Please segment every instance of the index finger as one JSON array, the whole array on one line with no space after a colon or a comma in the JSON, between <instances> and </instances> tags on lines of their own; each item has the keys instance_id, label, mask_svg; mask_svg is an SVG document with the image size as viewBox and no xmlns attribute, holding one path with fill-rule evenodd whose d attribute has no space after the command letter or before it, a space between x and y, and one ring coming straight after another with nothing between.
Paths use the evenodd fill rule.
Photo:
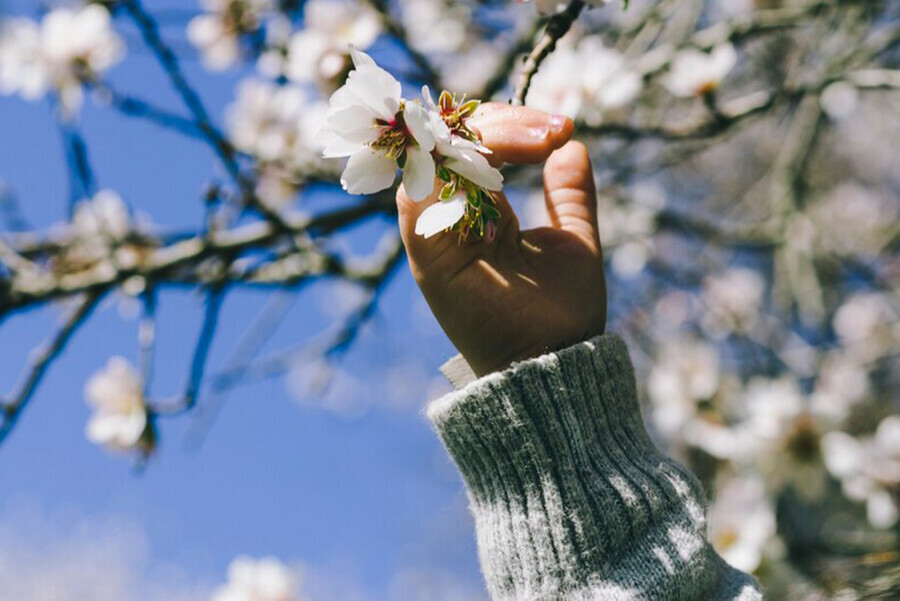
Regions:
<instances>
[{"instance_id":1,"label":"index finger","mask_svg":"<svg viewBox=\"0 0 900 601\"><path fill-rule=\"evenodd\" d=\"M484 146L491 150L493 154L487 156L494 166L507 162L514 163L536 164L544 162L552 152L566 144L574 133L574 124L571 119L562 115L553 115L534 109L522 106L512 106L500 103L483 103L465 124L479 135Z\"/></svg>"}]
</instances>

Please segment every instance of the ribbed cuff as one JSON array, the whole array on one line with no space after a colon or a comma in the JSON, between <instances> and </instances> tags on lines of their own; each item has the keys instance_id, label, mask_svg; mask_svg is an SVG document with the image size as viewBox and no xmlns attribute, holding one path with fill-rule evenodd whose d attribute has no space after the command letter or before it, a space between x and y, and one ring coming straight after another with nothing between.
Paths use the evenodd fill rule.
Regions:
<instances>
[{"instance_id":1,"label":"ribbed cuff","mask_svg":"<svg viewBox=\"0 0 900 601\"><path fill-rule=\"evenodd\" d=\"M624 342L616 336L601 336L557 352L516 364L504 372L488 375L432 403L426 411L465 480L475 518L483 573L494 600L607 599L633 598L704 599L720 584L721 564L704 539L705 522L702 490L686 469L661 455L646 435L638 405L632 366Z\"/></svg>"}]
</instances>

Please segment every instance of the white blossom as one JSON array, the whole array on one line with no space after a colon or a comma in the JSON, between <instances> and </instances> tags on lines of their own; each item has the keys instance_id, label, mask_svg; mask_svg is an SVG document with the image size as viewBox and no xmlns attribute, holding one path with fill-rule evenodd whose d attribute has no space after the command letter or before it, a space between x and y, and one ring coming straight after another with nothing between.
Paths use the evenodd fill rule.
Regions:
<instances>
[{"instance_id":1,"label":"white blossom","mask_svg":"<svg viewBox=\"0 0 900 601\"><path fill-rule=\"evenodd\" d=\"M778 378L753 377L739 394L734 394L736 404L726 416L727 422L720 421L721 415L691 417L685 424L682 431L685 442L720 459L724 459L743 465L752 464L762 459L764 455L781 452L805 408L805 401L795 378L785 375Z\"/></svg>"},{"instance_id":2,"label":"white blossom","mask_svg":"<svg viewBox=\"0 0 900 601\"><path fill-rule=\"evenodd\" d=\"M85 386L85 398L94 411L86 427L86 437L93 443L102 444L114 449L127 450L138 446L148 425L142 379L126 359L117 356L110 359L105 368L93 375Z\"/></svg>"},{"instance_id":3,"label":"white blossom","mask_svg":"<svg viewBox=\"0 0 900 601\"><path fill-rule=\"evenodd\" d=\"M667 343L661 350L648 378L648 391L652 406L652 419L661 432L667 436L673 436L696 414L698 402L714 397L720 384L718 354L713 346L700 340L682 339Z\"/></svg>"},{"instance_id":4,"label":"white blossom","mask_svg":"<svg viewBox=\"0 0 900 601\"><path fill-rule=\"evenodd\" d=\"M485 155L491 153L485 147L468 140L452 134L449 128L440 116L439 111L427 86L422 89L423 100L429 109L428 118L428 125L435 139L435 150L441 158L441 164L450 170L462 176L478 186L491 191L499 191L502 187L503 177L500 171L491 166Z\"/></svg>"},{"instance_id":5,"label":"white blossom","mask_svg":"<svg viewBox=\"0 0 900 601\"><path fill-rule=\"evenodd\" d=\"M861 365L850 355L840 352L833 352L826 355L818 365L818 374L814 389L811 395L810 410L816 416L834 424L842 422L848 415L852 407L865 400L871 390L871 386L867 369Z\"/></svg>"},{"instance_id":6,"label":"white blossom","mask_svg":"<svg viewBox=\"0 0 900 601\"><path fill-rule=\"evenodd\" d=\"M80 107L83 99L82 84L93 80L120 61L124 54L124 43L112 28L109 11L96 3L79 8L57 8L47 13L39 24L27 19L18 18L5 21L0 29L0 93L7 94L18 93L28 100L38 100L51 88L58 95L64 115L70 115Z\"/></svg>"},{"instance_id":7,"label":"white blossom","mask_svg":"<svg viewBox=\"0 0 900 601\"><path fill-rule=\"evenodd\" d=\"M420 51L438 53L455 53L454 60L458 57L459 52L465 50L466 43L471 40L470 31L472 27L472 12L470 7L465 4L451 0L402 0L401 18L408 36L413 46Z\"/></svg>"},{"instance_id":8,"label":"white blossom","mask_svg":"<svg viewBox=\"0 0 900 601\"><path fill-rule=\"evenodd\" d=\"M689 97L702 95L713 91L718 88L720 84L736 63L737 55L733 46L728 42L715 47L710 53L691 48L679 51L672 61L670 70L662 80L663 85L675 96L682 97Z\"/></svg>"},{"instance_id":9,"label":"white blossom","mask_svg":"<svg viewBox=\"0 0 900 601\"><path fill-rule=\"evenodd\" d=\"M304 601L300 598L298 575L278 560L271 557L254 559L243 555L234 559L229 566L227 583L213 592L212 601Z\"/></svg>"},{"instance_id":10,"label":"white blossom","mask_svg":"<svg viewBox=\"0 0 900 601\"><path fill-rule=\"evenodd\" d=\"M760 566L766 544L776 535L776 522L773 504L766 491L765 484L762 479L755 475L732 477L719 484L709 512L709 539L716 550L724 560L737 569L750 573Z\"/></svg>"},{"instance_id":11,"label":"white blossom","mask_svg":"<svg viewBox=\"0 0 900 601\"><path fill-rule=\"evenodd\" d=\"M431 152L435 147L435 139L427 112L419 103L402 101L400 83L386 71L377 66L369 56L353 48L352 55L355 68L348 76L347 83L332 95L326 123L320 135L326 157L350 157L341 179L342 187L351 194L371 194L390 187L394 181L400 156L404 156L403 182L409 197L419 201L430 194L434 186L435 166Z\"/></svg>"},{"instance_id":12,"label":"white blossom","mask_svg":"<svg viewBox=\"0 0 900 601\"><path fill-rule=\"evenodd\" d=\"M598 209L604 217L599 223L600 236L609 251L611 265L614 272L622 278L633 278L641 272L652 255L654 250L652 236L656 229L656 216L660 207L638 202L636 198L624 203L619 203L607 196L601 194L598 198Z\"/></svg>"},{"instance_id":13,"label":"white blossom","mask_svg":"<svg viewBox=\"0 0 900 601\"><path fill-rule=\"evenodd\" d=\"M744 331L753 324L758 317L762 305L765 281L757 271L746 268L730 268L719 274L709 276L704 279L702 299L705 305L702 321L704 328L714 335L721 336L731 331Z\"/></svg>"},{"instance_id":14,"label":"white blossom","mask_svg":"<svg viewBox=\"0 0 900 601\"><path fill-rule=\"evenodd\" d=\"M73 232L76 236L87 239L102 237L115 240L123 239L130 229L130 220L128 208L118 193L109 189L99 190L91 199L76 203L73 214L72 223Z\"/></svg>"},{"instance_id":15,"label":"white blossom","mask_svg":"<svg viewBox=\"0 0 900 601\"><path fill-rule=\"evenodd\" d=\"M882 419L873 436L856 438L842 431L830 432L823 437L822 444L825 465L831 474L841 482L844 494L850 499L866 503L867 517L872 526L878 528L889 528L896 524L900 513L895 496L900 480L900 416L893 415Z\"/></svg>"},{"instance_id":16,"label":"white blossom","mask_svg":"<svg viewBox=\"0 0 900 601\"><path fill-rule=\"evenodd\" d=\"M317 130L313 120L320 116L313 110L304 92L294 85L280 85L256 79L247 79L240 83L235 103L229 107L226 115L230 137L235 147L264 161L275 161L294 162L314 153L314 137Z\"/></svg>"},{"instance_id":17,"label":"white blossom","mask_svg":"<svg viewBox=\"0 0 900 601\"><path fill-rule=\"evenodd\" d=\"M891 348L895 348L900 338L900 316L894 308L892 300L886 293L854 293L835 313L833 319L833 328L839 339L850 355L861 361L871 360L880 356Z\"/></svg>"},{"instance_id":18,"label":"white blossom","mask_svg":"<svg viewBox=\"0 0 900 601\"><path fill-rule=\"evenodd\" d=\"M844 256L872 257L876 255L888 244L895 234L894 225L900 217L900 209L895 197L855 182L843 182L815 201L804 214L810 219L810 229L814 232L813 241L819 251Z\"/></svg>"},{"instance_id":19,"label":"white blossom","mask_svg":"<svg viewBox=\"0 0 900 601\"><path fill-rule=\"evenodd\" d=\"M205 13L192 18L187 27L187 37L192 44L200 49L203 63L209 70L223 70L233 65L240 57L240 48L241 36L259 29L264 15L274 7L274 0L200 0Z\"/></svg>"},{"instance_id":20,"label":"white blossom","mask_svg":"<svg viewBox=\"0 0 900 601\"><path fill-rule=\"evenodd\" d=\"M580 40L577 45L560 48L548 57L534 78L529 93L529 105L547 112L563 114L574 119L580 117L591 124L600 124L609 112L630 104L640 92L642 87L642 77L628 65L624 57L613 49L605 47L601 38L597 36L589 36Z\"/></svg>"},{"instance_id":21,"label":"white blossom","mask_svg":"<svg viewBox=\"0 0 900 601\"><path fill-rule=\"evenodd\" d=\"M316 82L329 93L341 84L340 79L351 66L350 46L364 50L371 46L380 34L382 28L380 16L366 3L355 0L309 0L304 7L304 28L292 35L288 43L284 74L293 81L305 83Z\"/></svg>"}]
</instances>

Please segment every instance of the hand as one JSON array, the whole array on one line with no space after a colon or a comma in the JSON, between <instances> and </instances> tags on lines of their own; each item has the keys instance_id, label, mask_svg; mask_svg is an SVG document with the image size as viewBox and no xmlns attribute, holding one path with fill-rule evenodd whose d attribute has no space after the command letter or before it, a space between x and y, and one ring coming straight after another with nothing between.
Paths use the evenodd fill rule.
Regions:
<instances>
[{"instance_id":1,"label":"hand","mask_svg":"<svg viewBox=\"0 0 900 601\"><path fill-rule=\"evenodd\" d=\"M606 314L606 296L602 255L597 226L596 196L589 154L583 144L569 141L575 128L570 120L531 109L490 103L481 106L467 124L481 135L483 144L492 150L491 161L536 164L546 161L543 173L545 199L552 226L523 231L505 196L500 197L497 204L501 215L495 240L489 244L477 238L460 242L455 231L425 239L414 233L416 221L421 212L436 201L438 188L425 202L412 202L401 187L397 195L400 230L407 250L413 275L442 328L478 376L502 370L514 362L534 357L604 333Z\"/></svg>"}]
</instances>

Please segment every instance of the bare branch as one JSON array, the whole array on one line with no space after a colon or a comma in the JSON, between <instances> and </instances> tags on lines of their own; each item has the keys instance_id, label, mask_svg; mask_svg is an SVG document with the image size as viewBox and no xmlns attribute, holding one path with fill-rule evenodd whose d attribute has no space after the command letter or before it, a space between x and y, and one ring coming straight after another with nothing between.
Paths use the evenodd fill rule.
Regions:
<instances>
[{"instance_id":1,"label":"bare branch","mask_svg":"<svg viewBox=\"0 0 900 601\"><path fill-rule=\"evenodd\" d=\"M558 42L569 30L586 5L582 0L572 0L566 9L550 18L542 36L526 59L512 101L516 105L524 105L533 78L543 61L553 52Z\"/></svg>"},{"instance_id":2,"label":"bare branch","mask_svg":"<svg viewBox=\"0 0 900 601\"><path fill-rule=\"evenodd\" d=\"M73 334L87 318L102 296L102 293L93 293L84 296L66 319L62 325L45 345L35 353L31 363L16 392L11 394L0 402L0 410L2 410L2 422L0 422L0 445L6 439L31 399L42 379L53 362L64 349Z\"/></svg>"}]
</instances>

